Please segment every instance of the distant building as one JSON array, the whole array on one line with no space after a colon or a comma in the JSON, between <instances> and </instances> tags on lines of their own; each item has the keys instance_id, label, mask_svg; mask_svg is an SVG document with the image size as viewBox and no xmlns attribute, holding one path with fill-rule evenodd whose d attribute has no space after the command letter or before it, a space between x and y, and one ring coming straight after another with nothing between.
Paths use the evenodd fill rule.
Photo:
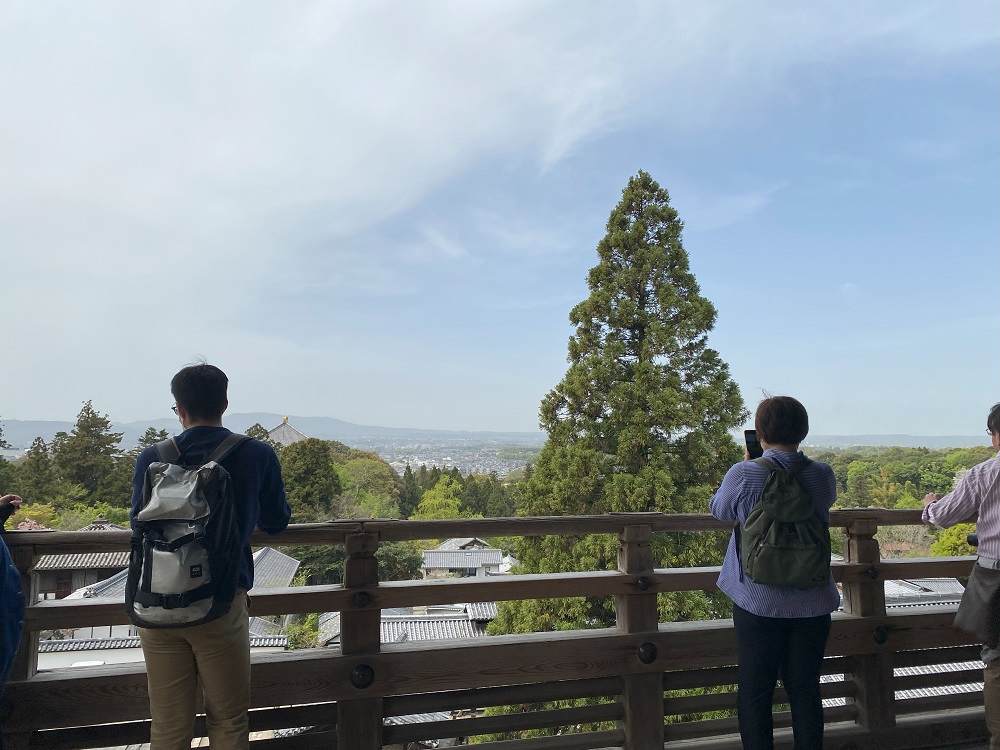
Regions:
<instances>
[{"instance_id":1,"label":"distant building","mask_svg":"<svg viewBox=\"0 0 1000 750\"><path fill-rule=\"evenodd\" d=\"M423 562L422 567L424 578L453 577L482 577L501 574L502 550L486 548L487 549L472 548L455 550L445 549L422 550Z\"/></svg>"},{"instance_id":2,"label":"distant building","mask_svg":"<svg viewBox=\"0 0 1000 750\"><path fill-rule=\"evenodd\" d=\"M124 570L128 566L129 551L96 553L41 555L31 570L36 579L39 599L63 599L74 591L107 579ZM79 530L84 531L128 530L123 526L111 523L101 515L95 521Z\"/></svg>"},{"instance_id":3,"label":"distant building","mask_svg":"<svg viewBox=\"0 0 1000 750\"><path fill-rule=\"evenodd\" d=\"M268 432L268 439L283 446L287 446L308 438L309 436L303 433L288 422L288 417L284 416L282 424L281 424Z\"/></svg>"}]
</instances>

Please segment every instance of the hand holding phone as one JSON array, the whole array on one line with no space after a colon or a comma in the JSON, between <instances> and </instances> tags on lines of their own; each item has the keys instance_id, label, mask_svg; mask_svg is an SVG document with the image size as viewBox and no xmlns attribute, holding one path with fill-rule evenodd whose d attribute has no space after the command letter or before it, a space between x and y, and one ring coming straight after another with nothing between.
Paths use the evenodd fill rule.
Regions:
<instances>
[{"instance_id":1,"label":"hand holding phone","mask_svg":"<svg viewBox=\"0 0 1000 750\"><path fill-rule=\"evenodd\" d=\"M763 453L763 449L757 436L756 430L745 430L745 439L747 454L750 460L761 457Z\"/></svg>"}]
</instances>

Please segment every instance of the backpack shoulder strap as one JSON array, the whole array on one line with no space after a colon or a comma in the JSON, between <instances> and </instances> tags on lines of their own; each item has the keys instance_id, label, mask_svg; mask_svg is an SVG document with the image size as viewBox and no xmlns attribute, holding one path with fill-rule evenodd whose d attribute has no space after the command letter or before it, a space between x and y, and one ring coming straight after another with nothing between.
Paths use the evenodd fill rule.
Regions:
<instances>
[{"instance_id":1,"label":"backpack shoulder strap","mask_svg":"<svg viewBox=\"0 0 1000 750\"><path fill-rule=\"evenodd\" d=\"M237 447L244 442L251 439L249 436L235 433L232 433L224 439L207 460L219 463L230 453Z\"/></svg>"},{"instance_id":2,"label":"backpack shoulder strap","mask_svg":"<svg viewBox=\"0 0 1000 750\"><path fill-rule=\"evenodd\" d=\"M168 463L176 463L180 457L180 452L175 440L170 438L153 444L160 461Z\"/></svg>"},{"instance_id":3,"label":"backpack shoulder strap","mask_svg":"<svg viewBox=\"0 0 1000 750\"><path fill-rule=\"evenodd\" d=\"M777 465L768 459L763 457L759 457L752 460L752 462L764 468L770 472L772 472L778 468L780 468Z\"/></svg>"}]
</instances>

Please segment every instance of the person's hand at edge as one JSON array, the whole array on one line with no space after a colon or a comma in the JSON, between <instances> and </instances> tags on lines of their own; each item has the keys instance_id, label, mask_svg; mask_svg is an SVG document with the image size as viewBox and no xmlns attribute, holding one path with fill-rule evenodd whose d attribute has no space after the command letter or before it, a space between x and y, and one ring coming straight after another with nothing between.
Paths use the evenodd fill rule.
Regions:
<instances>
[{"instance_id":1,"label":"person's hand at edge","mask_svg":"<svg viewBox=\"0 0 1000 750\"><path fill-rule=\"evenodd\" d=\"M0 506L8 505L12 505L15 509L20 507L22 503L22 499L19 495L9 494L0 497Z\"/></svg>"}]
</instances>

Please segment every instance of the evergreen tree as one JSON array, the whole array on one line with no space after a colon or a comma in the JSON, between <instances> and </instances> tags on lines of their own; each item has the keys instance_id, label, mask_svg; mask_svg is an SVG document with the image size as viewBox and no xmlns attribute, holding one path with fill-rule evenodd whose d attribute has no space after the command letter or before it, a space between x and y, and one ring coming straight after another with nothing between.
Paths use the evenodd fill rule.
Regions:
<instances>
[{"instance_id":1,"label":"evergreen tree","mask_svg":"<svg viewBox=\"0 0 1000 750\"><path fill-rule=\"evenodd\" d=\"M0 495L9 494L11 490L4 489L13 485L14 481L14 470L12 464L7 461L5 457L0 456ZM12 446L3 438L3 426L0 422L0 449L9 448Z\"/></svg>"},{"instance_id":2,"label":"evergreen tree","mask_svg":"<svg viewBox=\"0 0 1000 750\"><path fill-rule=\"evenodd\" d=\"M643 171L629 181L607 224L607 233L597 246L599 262L588 274L589 296L569 313L575 331L569 342L567 375L542 400L539 420L549 437L519 495L520 515L602 514L615 511L706 512L712 490L742 454L728 432L748 417L741 395L724 362L706 343L717 314L712 303L701 295L681 242L682 224L665 191ZM522 573L615 569L619 541L604 534L579 538L551 537L521 539L514 549ZM490 632L523 632L560 628L609 626L616 622L612 605L604 598L502 603ZM718 535L660 535L652 543L657 566L707 565L719 561ZM662 620L694 619L714 614L707 596L689 593L659 598Z\"/></svg>"},{"instance_id":3,"label":"evergreen tree","mask_svg":"<svg viewBox=\"0 0 1000 750\"><path fill-rule=\"evenodd\" d=\"M313 437L288 445L282 452L280 459L287 497L292 511L293 522L300 523L323 520L335 514L335 501L342 491L340 478L332 460L329 443Z\"/></svg>"},{"instance_id":4,"label":"evergreen tree","mask_svg":"<svg viewBox=\"0 0 1000 750\"><path fill-rule=\"evenodd\" d=\"M114 471L123 433L113 433L108 415L99 415L89 400L84 403L73 429L68 435L63 432L57 433L52 444L52 458L60 480L83 487L88 505L107 498L103 495L107 488L107 483Z\"/></svg>"},{"instance_id":5,"label":"evergreen tree","mask_svg":"<svg viewBox=\"0 0 1000 750\"><path fill-rule=\"evenodd\" d=\"M411 517L415 519L425 520L438 519L452 519L462 517L461 502L459 495L459 488L450 477L446 475L441 477L435 485L424 493L420 503Z\"/></svg>"},{"instance_id":6,"label":"evergreen tree","mask_svg":"<svg viewBox=\"0 0 1000 750\"><path fill-rule=\"evenodd\" d=\"M407 464L402 478L403 482L403 486L399 496L399 508L402 519L408 519L419 504L422 494L411 466Z\"/></svg>"}]
</instances>

